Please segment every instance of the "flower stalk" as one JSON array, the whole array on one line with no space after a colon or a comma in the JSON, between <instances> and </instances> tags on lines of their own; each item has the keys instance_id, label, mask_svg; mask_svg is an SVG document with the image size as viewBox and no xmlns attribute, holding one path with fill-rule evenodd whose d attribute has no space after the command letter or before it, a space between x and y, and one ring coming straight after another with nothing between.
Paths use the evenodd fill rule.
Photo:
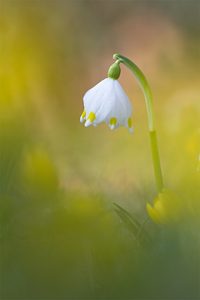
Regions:
<instances>
[{"instance_id":1,"label":"flower stalk","mask_svg":"<svg viewBox=\"0 0 200 300\"><path fill-rule=\"evenodd\" d=\"M147 113L148 121L148 126L150 138L152 157L155 177L158 193L162 192L164 188L162 172L161 168L159 152L158 147L157 136L156 132L154 115L153 108L153 98L151 90L146 78L143 73L138 67L137 65L127 58L119 54L114 54L113 57L118 62L122 63L128 68L129 68L137 80L141 88L144 95Z\"/></svg>"}]
</instances>

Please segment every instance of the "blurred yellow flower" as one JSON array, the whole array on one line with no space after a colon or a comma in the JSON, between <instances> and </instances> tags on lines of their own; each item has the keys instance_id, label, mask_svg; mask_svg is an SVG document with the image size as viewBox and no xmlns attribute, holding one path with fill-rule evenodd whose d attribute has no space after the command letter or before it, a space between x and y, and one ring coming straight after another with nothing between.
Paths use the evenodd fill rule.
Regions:
<instances>
[{"instance_id":1,"label":"blurred yellow flower","mask_svg":"<svg viewBox=\"0 0 200 300\"><path fill-rule=\"evenodd\" d=\"M156 197L154 201L153 206L151 204L147 203L146 207L148 214L153 221L158 224L164 224L177 222L181 217L182 215L182 207L180 199L172 192L169 190L163 190L163 192L159 193L157 197Z\"/></svg>"}]
</instances>

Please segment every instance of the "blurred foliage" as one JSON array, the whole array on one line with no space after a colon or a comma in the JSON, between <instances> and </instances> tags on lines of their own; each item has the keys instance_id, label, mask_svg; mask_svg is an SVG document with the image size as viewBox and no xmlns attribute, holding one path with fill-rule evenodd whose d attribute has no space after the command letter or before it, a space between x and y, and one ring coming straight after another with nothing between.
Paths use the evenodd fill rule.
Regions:
<instances>
[{"instance_id":1,"label":"blurred foliage","mask_svg":"<svg viewBox=\"0 0 200 300\"><path fill-rule=\"evenodd\" d=\"M199 64L200 43L198 39L200 21L198 1L50 1L0 0L0 210L0 299L182 299L199 299L199 218L200 214L199 163L200 142L199 121L200 112L199 97ZM127 72L123 68L120 80L133 101L135 132L132 137L123 128L111 133L106 126L85 129L79 123L79 116L82 110L82 95L87 89L105 76L114 52L121 52L131 58L142 68L149 79L154 93L160 150L165 182L171 194L156 196L143 100L140 92ZM146 211L147 202L155 220L159 219L158 224L150 219Z\"/></svg>"}]
</instances>

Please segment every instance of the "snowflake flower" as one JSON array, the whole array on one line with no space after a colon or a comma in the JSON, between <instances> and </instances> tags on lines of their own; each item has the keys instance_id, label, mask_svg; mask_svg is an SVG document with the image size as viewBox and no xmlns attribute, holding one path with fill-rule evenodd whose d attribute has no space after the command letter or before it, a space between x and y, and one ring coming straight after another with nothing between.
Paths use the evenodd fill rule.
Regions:
<instances>
[{"instance_id":1,"label":"snowflake flower","mask_svg":"<svg viewBox=\"0 0 200 300\"><path fill-rule=\"evenodd\" d=\"M120 71L118 64L115 63L109 70L108 74L108 78L104 79L92 88L86 92L83 98L84 110L80 118L81 123L85 122L85 128L91 125L95 126L103 122L107 123L111 130L119 127L120 126L124 126L128 128L130 132L133 132L132 122L131 118L132 112L132 106L130 101L117 79L118 79ZM113 71L113 66L115 70Z\"/></svg>"}]
</instances>

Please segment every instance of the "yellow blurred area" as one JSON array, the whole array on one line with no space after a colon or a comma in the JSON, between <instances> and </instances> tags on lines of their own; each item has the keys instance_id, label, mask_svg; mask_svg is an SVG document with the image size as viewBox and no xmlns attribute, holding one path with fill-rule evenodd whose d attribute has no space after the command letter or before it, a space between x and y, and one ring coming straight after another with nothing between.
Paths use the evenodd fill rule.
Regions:
<instances>
[{"instance_id":1,"label":"yellow blurred area","mask_svg":"<svg viewBox=\"0 0 200 300\"><path fill-rule=\"evenodd\" d=\"M56 169L52 161L48 155L45 151L40 149L36 149L31 152L27 153L24 159L23 166L23 173L22 175L25 179L30 188L34 189L49 190L50 193L55 191L58 187L58 179Z\"/></svg>"}]
</instances>

